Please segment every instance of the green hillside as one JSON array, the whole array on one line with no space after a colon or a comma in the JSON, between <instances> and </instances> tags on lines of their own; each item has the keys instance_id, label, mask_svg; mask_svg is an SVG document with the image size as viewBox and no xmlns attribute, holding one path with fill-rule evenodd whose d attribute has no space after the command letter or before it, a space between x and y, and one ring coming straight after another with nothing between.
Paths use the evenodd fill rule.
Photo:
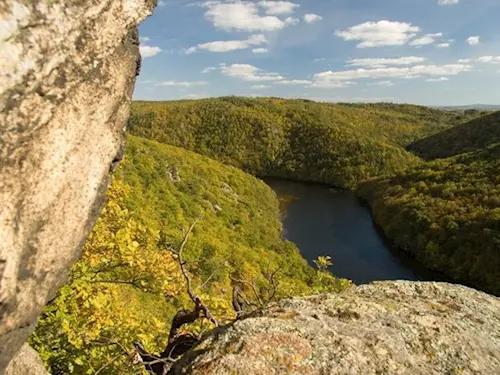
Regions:
<instances>
[{"instance_id":1,"label":"green hillside","mask_svg":"<svg viewBox=\"0 0 500 375\"><path fill-rule=\"evenodd\" d=\"M134 340L140 339L150 352L164 350L172 318L180 309L192 307L178 259L169 249L179 248L190 226L194 226L185 248L185 266L197 293L221 323L233 319L232 293L234 279L241 280L245 296L251 300L283 297L340 290L349 285L349 281L337 279L326 271L309 267L294 245L283 240L277 198L270 188L258 179L237 168L242 168L256 175L273 176L326 183L354 190L371 204L376 221L394 242L428 267L445 273L451 278L500 296L500 140L497 133L498 113L476 118L478 112L449 112L415 106L384 104L321 104L301 100L223 98L169 103L134 103L130 126L133 133L162 142L129 136L125 157L108 192L109 200L84 249L82 258L73 268L69 282L46 308L31 342L54 374L71 373L132 374L140 370L124 355L132 348ZM186 327L190 333L201 333L212 327L207 320ZM407 151L406 147L428 158L457 154L452 157L428 162ZM329 263L326 257L318 262L320 266ZM224 164L199 154L210 156Z\"/></svg>"},{"instance_id":2,"label":"green hillside","mask_svg":"<svg viewBox=\"0 0 500 375\"><path fill-rule=\"evenodd\" d=\"M133 134L189 149L243 169L253 174L289 178L326 183L345 188L354 189L359 181L377 176L394 174L419 163L419 159L407 151L403 147L418 139L438 132L465 121L474 113L444 111L411 105L377 104L338 104L316 103L311 101L270 98L251 99L247 98L229 97L194 101L160 102L134 102L128 130Z\"/></svg>"},{"instance_id":3,"label":"green hillside","mask_svg":"<svg viewBox=\"0 0 500 375\"><path fill-rule=\"evenodd\" d=\"M500 112L494 112L436 134L417 141L407 146L409 150L428 160L439 158L444 158L468 152L479 150L497 142L500 140Z\"/></svg>"},{"instance_id":4,"label":"green hillside","mask_svg":"<svg viewBox=\"0 0 500 375\"><path fill-rule=\"evenodd\" d=\"M232 283L229 276L246 282L243 292L249 301L256 300L248 285L253 285L263 300L272 293L278 299L288 296L339 290L349 285L348 281L335 279L328 273L311 269L293 244L283 240L277 198L270 188L261 181L237 169L185 150L130 136L127 144L126 155L108 192L109 200L84 249L82 258L73 268L70 281L46 308L31 342L41 355L53 374L80 374L95 373L101 368L100 374L128 374L141 373L143 367L134 367L124 354L132 348L134 340L141 340L150 351L158 353L165 349L171 321L176 312L183 308L193 308L186 291L186 284L175 257L167 248L178 248L190 226L199 219L186 245L184 255L194 288L219 321L223 322L235 317L232 305ZM212 326L207 322L190 326L190 332L203 332ZM270 285L269 275L273 273L275 286Z\"/></svg>"},{"instance_id":5,"label":"green hillside","mask_svg":"<svg viewBox=\"0 0 500 375\"><path fill-rule=\"evenodd\" d=\"M358 192L371 202L375 219L388 235L402 248L408 251L429 268L440 270L457 281L471 285L500 296L500 112L494 112L410 144L409 149L430 160L440 158L422 165L390 178L373 180L361 186Z\"/></svg>"},{"instance_id":6,"label":"green hillside","mask_svg":"<svg viewBox=\"0 0 500 375\"><path fill-rule=\"evenodd\" d=\"M467 284L500 296L500 142L481 150L427 163L390 178L377 179L360 185L359 193L369 201L372 206L375 220L398 246L412 254L427 267L443 272L455 281Z\"/></svg>"},{"instance_id":7,"label":"green hillside","mask_svg":"<svg viewBox=\"0 0 500 375\"><path fill-rule=\"evenodd\" d=\"M387 235L428 267L446 273L450 278L500 295L498 205L499 168L496 142L500 142L498 119L500 114L475 111L445 111L410 105L378 104L330 104L270 98L249 99L227 98L158 103L134 102L130 128L133 133L190 149L247 170L254 174L325 183L355 190L372 204L375 219ZM453 158L427 163L405 148L427 159L457 155Z\"/></svg>"}]
</instances>

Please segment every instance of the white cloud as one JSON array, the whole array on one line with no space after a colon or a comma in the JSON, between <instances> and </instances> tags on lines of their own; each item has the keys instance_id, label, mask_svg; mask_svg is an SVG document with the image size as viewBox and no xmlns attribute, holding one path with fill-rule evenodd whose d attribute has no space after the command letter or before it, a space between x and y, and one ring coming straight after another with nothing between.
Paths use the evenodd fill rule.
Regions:
<instances>
[{"instance_id":1,"label":"white cloud","mask_svg":"<svg viewBox=\"0 0 500 375\"><path fill-rule=\"evenodd\" d=\"M265 72L260 69L248 64L234 64L227 66L221 66L221 72L225 75L245 81L251 82L268 81L278 81L284 79L279 73L271 73Z\"/></svg>"},{"instance_id":2,"label":"white cloud","mask_svg":"<svg viewBox=\"0 0 500 375\"><path fill-rule=\"evenodd\" d=\"M201 72L201 73L206 74L216 70L218 69L215 67L208 67L204 69Z\"/></svg>"},{"instance_id":3,"label":"white cloud","mask_svg":"<svg viewBox=\"0 0 500 375\"><path fill-rule=\"evenodd\" d=\"M264 85L255 85L251 86L251 89L254 90L266 89L271 87L272 86Z\"/></svg>"},{"instance_id":4,"label":"white cloud","mask_svg":"<svg viewBox=\"0 0 500 375\"><path fill-rule=\"evenodd\" d=\"M296 25L301 22L300 21L298 18L292 17L287 17L285 20L285 24L288 25Z\"/></svg>"},{"instance_id":5,"label":"white cloud","mask_svg":"<svg viewBox=\"0 0 500 375\"><path fill-rule=\"evenodd\" d=\"M320 72L319 74L315 75L313 79L313 81L310 87L319 88L344 88L353 85L357 84L356 83L352 81L340 80L331 80L327 78L329 77L323 76L322 77Z\"/></svg>"},{"instance_id":6,"label":"white cloud","mask_svg":"<svg viewBox=\"0 0 500 375\"><path fill-rule=\"evenodd\" d=\"M199 44L186 50L186 54L190 54L200 50L219 53L228 52L236 50L246 49L250 47L267 43L265 36L260 34L250 36L247 40L217 41Z\"/></svg>"},{"instance_id":7,"label":"white cloud","mask_svg":"<svg viewBox=\"0 0 500 375\"><path fill-rule=\"evenodd\" d=\"M300 7L300 5L287 1L270 1L264 0L256 3L261 7L265 9L266 14L271 15L275 15L290 14L294 12L296 8Z\"/></svg>"},{"instance_id":8,"label":"white cloud","mask_svg":"<svg viewBox=\"0 0 500 375\"><path fill-rule=\"evenodd\" d=\"M262 17L259 13L259 8L256 3L239 1L232 3L226 3L219 1L207 1L202 5L207 8L205 15L208 20L211 21L216 28L223 29L228 31L235 30L251 32L256 31L270 31L283 29L286 25L279 17L267 15Z\"/></svg>"},{"instance_id":9,"label":"white cloud","mask_svg":"<svg viewBox=\"0 0 500 375\"><path fill-rule=\"evenodd\" d=\"M256 48L252 50L252 53L257 54L259 54L268 53L268 49L266 48Z\"/></svg>"},{"instance_id":10,"label":"white cloud","mask_svg":"<svg viewBox=\"0 0 500 375\"><path fill-rule=\"evenodd\" d=\"M478 62L485 63L500 64L500 56L482 56L477 59Z\"/></svg>"},{"instance_id":11,"label":"white cloud","mask_svg":"<svg viewBox=\"0 0 500 375\"><path fill-rule=\"evenodd\" d=\"M311 13L308 13L303 16L305 22L310 24L321 21L324 18L319 15Z\"/></svg>"},{"instance_id":12,"label":"white cloud","mask_svg":"<svg viewBox=\"0 0 500 375\"><path fill-rule=\"evenodd\" d=\"M312 82L308 80L300 80L296 79L292 80L288 80L284 79L285 80L282 80L275 82L276 84L285 85L310 85Z\"/></svg>"},{"instance_id":13,"label":"white cloud","mask_svg":"<svg viewBox=\"0 0 500 375\"><path fill-rule=\"evenodd\" d=\"M445 5L454 5L458 4L460 0L438 0L438 5L442 6Z\"/></svg>"},{"instance_id":14,"label":"white cloud","mask_svg":"<svg viewBox=\"0 0 500 375\"><path fill-rule=\"evenodd\" d=\"M441 77L437 78L430 78L425 81L429 82L442 82L449 81L449 78L445 77Z\"/></svg>"},{"instance_id":15,"label":"white cloud","mask_svg":"<svg viewBox=\"0 0 500 375\"><path fill-rule=\"evenodd\" d=\"M480 43L480 36L472 36L468 38L467 38L466 42L470 45L472 46L477 45Z\"/></svg>"},{"instance_id":16,"label":"white cloud","mask_svg":"<svg viewBox=\"0 0 500 375\"><path fill-rule=\"evenodd\" d=\"M206 98L210 96L208 93L191 93L184 96L185 99L199 99Z\"/></svg>"},{"instance_id":17,"label":"white cloud","mask_svg":"<svg viewBox=\"0 0 500 375\"><path fill-rule=\"evenodd\" d=\"M441 44L437 44L436 47L441 48L446 48L450 47L451 44L449 43L439 43Z\"/></svg>"},{"instance_id":18,"label":"white cloud","mask_svg":"<svg viewBox=\"0 0 500 375\"><path fill-rule=\"evenodd\" d=\"M203 86L208 85L208 82L204 81L177 81L171 80L169 81L165 81L157 83L156 86L178 87L188 87Z\"/></svg>"},{"instance_id":19,"label":"white cloud","mask_svg":"<svg viewBox=\"0 0 500 375\"><path fill-rule=\"evenodd\" d=\"M432 44L436 42L436 39L441 37L444 35L441 33L434 33L432 34L426 34L422 36L411 41L409 44L415 46L420 46Z\"/></svg>"},{"instance_id":20,"label":"white cloud","mask_svg":"<svg viewBox=\"0 0 500 375\"><path fill-rule=\"evenodd\" d=\"M304 93L303 97L307 97L310 101L311 100L318 102L334 102L341 103L352 102L356 103L363 102L368 102L372 103L377 102L393 102L397 99L393 97L361 97L357 96L353 97L336 96L326 97L310 96Z\"/></svg>"},{"instance_id":21,"label":"white cloud","mask_svg":"<svg viewBox=\"0 0 500 375\"><path fill-rule=\"evenodd\" d=\"M440 66L434 65L420 65L409 67L386 67L382 68L349 70L345 71L328 71L319 73L314 75L312 86L325 88L332 87L338 87L339 83L346 81L351 82L358 79L402 78L414 78L417 76L451 76L466 72L471 70L471 66L462 64L449 64Z\"/></svg>"},{"instance_id":22,"label":"white cloud","mask_svg":"<svg viewBox=\"0 0 500 375\"><path fill-rule=\"evenodd\" d=\"M407 76L398 77L399 79L406 80L414 80L422 77L420 76L422 75L418 75L419 74L415 75Z\"/></svg>"},{"instance_id":23,"label":"white cloud","mask_svg":"<svg viewBox=\"0 0 500 375\"><path fill-rule=\"evenodd\" d=\"M337 30L334 34L348 41L354 40L362 42L357 45L358 48L362 48L384 46L395 46L407 44L420 30L418 26L413 26L409 23L399 22L395 22L385 20L377 22L368 22L351 27L346 30Z\"/></svg>"},{"instance_id":24,"label":"white cloud","mask_svg":"<svg viewBox=\"0 0 500 375\"><path fill-rule=\"evenodd\" d=\"M150 38L148 37L140 37L139 39L141 43L144 43L150 41Z\"/></svg>"},{"instance_id":25,"label":"white cloud","mask_svg":"<svg viewBox=\"0 0 500 375\"><path fill-rule=\"evenodd\" d=\"M159 0L158 2L158 6L161 7L166 5L166 0Z\"/></svg>"},{"instance_id":26,"label":"white cloud","mask_svg":"<svg viewBox=\"0 0 500 375\"><path fill-rule=\"evenodd\" d=\"M474 59L470 58L459 59L457 63L465 64L469 64L475 62L483 63L496 64L500 64L500 56L482 56Z\"/></svg>"},{"instance_id":27,"label":"white cloud","mask_svg":"<svg viewBox=\"0 0 500 375\"><path fill-rule=\"evenodd\" d=\"M388 80L386 81L381 81L370 84L376 86L390 87L394 86L394 83L392 81Z\"/></svg>"},{"instance_id":28,"label":"white cloud","mask_svg":"<svg viewBox=\"0 0 500 375\"><path fill-rule=\"evenodd\" d=\"M409 56L410 57L390 58L361 58L348 60L347 62L349 66L378 67L409 65L420 63L427 59L423 57Z\"/></svg>"},{"instance_id":29,"label":"white cloud","mask_svg":"<svg viewBox=\"0 0 500 375\"><path fill-rule=\"evenodd\" d=\"M140 48L140 53L143 58L151 57L156 55L160 53L162 51L160 47L144 45L140 45L139 50Z\"/></svg>"},{"instance_id":30,"label":"white cloud","mask_svg":"<svg viewBox=\"0 0 500 375\"><path fill-rule=\"evenodd\" d=\"M326 58L316 58L312 61L315 62L321 62L326 60Z\"/></svg>"}]
</instances>

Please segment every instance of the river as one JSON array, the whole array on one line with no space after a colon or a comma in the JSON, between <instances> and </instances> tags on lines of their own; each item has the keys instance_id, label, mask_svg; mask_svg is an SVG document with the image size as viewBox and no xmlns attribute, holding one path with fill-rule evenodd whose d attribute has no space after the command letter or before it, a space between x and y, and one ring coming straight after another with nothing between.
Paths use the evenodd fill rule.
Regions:
<instances>
[{"instance_id":1,"label":"river","mask_svg":"<svg viewBox=\"0 0 500 375\"><path fill-rule=\"evenodd\" d=\"M295 243L300 250L303 257L311 263L320 255L328 255L332 257L333 265L330 269L336 276L350 279L359 285L377 280L404 280L441 281L443 276L427 270L400 250L393 247L373 223L369 208L351 192L332 189L323 185L294 182L275 179L266 179L265 181L285 203L282 213L285 238Z\"/></svg>"}]
</instances>

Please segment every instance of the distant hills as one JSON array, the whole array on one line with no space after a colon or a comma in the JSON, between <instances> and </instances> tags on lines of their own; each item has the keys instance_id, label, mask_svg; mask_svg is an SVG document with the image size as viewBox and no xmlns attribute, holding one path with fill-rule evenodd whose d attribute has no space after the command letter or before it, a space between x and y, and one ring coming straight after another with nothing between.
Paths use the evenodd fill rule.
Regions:
<instances>
[{"instance_id":1,"label":"distant hills","mask_svg":"<svg viewBox=\"0 0 500 375\"><path fill-rule=\"evenodd\" d=\"M228 97L193 101L157 102L134 102L129 128L133 134L189 149L260 176L270 176L323 183L352 190L369 202L377 222L390 239L429 268L443 272L453 280L500 295L500 174L500 113L490 113L495 106L478 105L474 106L449 107L445 110L420 106L386 103L360 104L337 104L275 98L253 98Z\"/></svg>"},{"instance_id":2,"label":"distant hills","mask_svg":"<svg viewBox=\"0 0 500 375\"><path fill-rule=\"evenodd\" d=\"M434 107L437 108L448 110L476 110L495 111L500 110L500 104L498 105L475 104L474 104L473 105L457 106L446 106Z\"/></svg>"},{"instance_id":3,"label":"distant hills","mask_svg":"<svg viewBox=\"0 0 500 375\"><path fill-rule=\"evenodd\" d=\"M500 141L500 111L485 115L463 124L461 124L434 135L417 141L409 145L407 149L428 160L450 157L460 154L479 150Z\"/></svg>"},{"instance_id":4,"label":"distant hills","mask_svg":"<svg viewBox=\"0 0 500 375\"><path fill-rule=\"evenodd\" d=\"M415 141L432 135L477 117L478 113L465 113L461 111L444 111L427 107L386 103L368 104L348 104L320 103L299 99L225 97L188 101L158 102L133 102L129 130L134 135L153 139L197 152L242 169L256 175L289 178L325 183L354 190L359 181L383 175L393 174L418 163L419 159L405 149L407 145Z\"/></svg>"}]
</instances>

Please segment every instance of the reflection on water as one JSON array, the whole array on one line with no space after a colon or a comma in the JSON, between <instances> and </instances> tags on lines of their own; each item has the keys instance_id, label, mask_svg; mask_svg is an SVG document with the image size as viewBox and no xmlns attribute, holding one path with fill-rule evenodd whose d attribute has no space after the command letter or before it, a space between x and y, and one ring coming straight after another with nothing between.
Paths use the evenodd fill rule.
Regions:
<instances>
[{"instance_id":1,"label":"reflection on water","mask_svg":"<svg viewBox=\"0 0 500 375\"><path fill-rule=\"evenodd\" d=\"M330 269L336 276L348 278L359 284L379 280L442 280L441 275L429 271L397 249L392 248L389 242L385 240L373 223L369 209L353 193L332 189L322 185L310 184L273 179L265 179L280 198L285 237L296 244L303 255L310 263L320 255L331 255L334 264Z\"/></svg>"}]
</instances>

